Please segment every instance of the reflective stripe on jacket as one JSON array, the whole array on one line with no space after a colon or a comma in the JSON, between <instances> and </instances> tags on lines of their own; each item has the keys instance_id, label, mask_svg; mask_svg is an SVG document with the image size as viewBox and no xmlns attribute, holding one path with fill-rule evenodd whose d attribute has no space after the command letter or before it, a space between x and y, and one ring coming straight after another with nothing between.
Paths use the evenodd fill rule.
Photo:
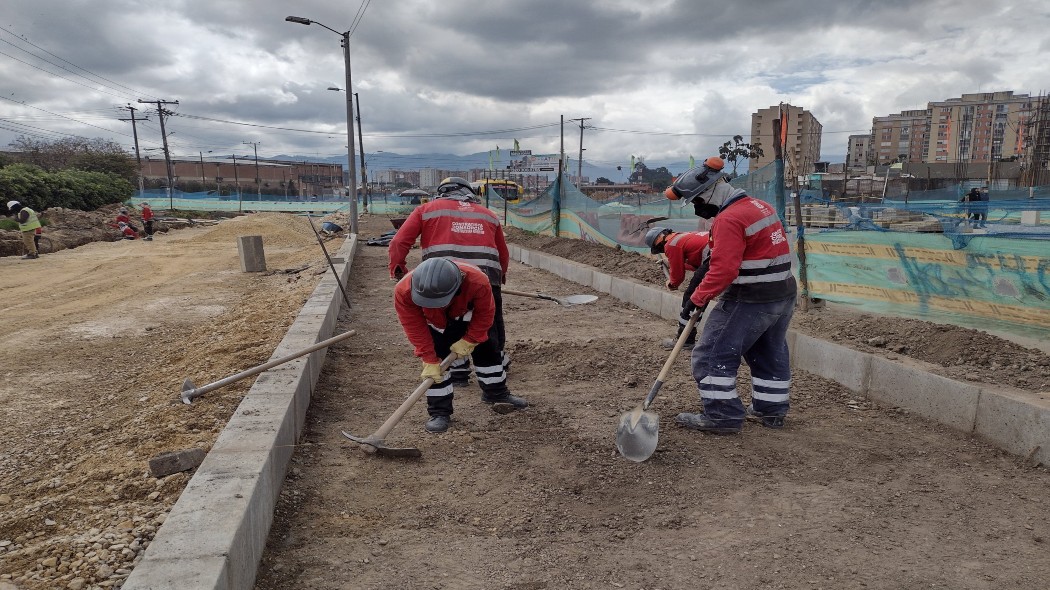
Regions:
<instances>
[{"instance_id":1,"label":"reflective stripe on jacket","mask_svg":"<svg viewBox=\"0 0 1050 590\"><path fill-rule=\"evenodd\" d=\"M683 232L675 234L664 246L664 253L668 260L668 271L669 277L668 281L673 288L677 288L684 280L686 270L695 271L709 255L709 249L708 244L709 240L707 232Z\"/></svg>"},{"instance_id":2,"label":"reflective stripe on jacket","mask_svg":"<svg viewBox=\"0 0 1050 590\"><path fill-rule=\"evenodd\" d=\"M784 229L774 209L761 200L743 194L729 200L714 219L710 234L711 260L710 268L696 291L705 303L722 293L723 299L750 302L763 302L776 301L793 297L796 292L796 283L791 271L792 255Z\"/></svg>"},{"instance_id":3,"label":"reflective stripe on jacket","mask_svg":"<svg viewBox=\"0 0 1050 590\"><path fill-rule=\"evenodd\" d=\"M509 264L509 253L498 216L490 210L466 198L442 197L416 208L398 230L389 245L389 267L392 277L397 266L405 268L406 256L418 237L421 241L422 259L438 257L464 262L477 266L488 276L491 284L496 285L502 284Z\"/></svg>"},{"instance_id":4,"label":"reflective stripe on jacket","mask_svg":"<svg viewBox=\"0 0 1050 590\"><path fill-rule=\"evenodd\" d=\"M495 305L488 277L478 268L468 264L456 263L463 274L463 281L459 290L445 308L424 308L415 304L411 297L411 272L407 273L395 286L394 295L395 309L406 336L414 348L415 356L428 363L438 363L442 360L437 356L429 327L442 332L452 320L470 322L463 339L475 343L481 343L488 339L488 332L494 320Z\"/></svg>"}]
</instances>

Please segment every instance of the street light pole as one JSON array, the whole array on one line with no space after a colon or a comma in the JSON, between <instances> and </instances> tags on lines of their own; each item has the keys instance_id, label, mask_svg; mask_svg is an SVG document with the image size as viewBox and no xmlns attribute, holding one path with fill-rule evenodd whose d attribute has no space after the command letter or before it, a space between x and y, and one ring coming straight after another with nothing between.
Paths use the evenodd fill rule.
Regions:
<instances>
[{"instance_id":1,"label":"street light pole","mask_svg":"<svg viewBox=\"0 0 1050 590\"><path fill-rule=\"evenodd\" d=\"M345 76L345 86L347 109L347 140L349 176L349 197L350 229L351 233L357 234L358 230L356 165L354 156L355 148L355 140L353 128L353 117L351 73L351 65L349 49L350 30L342 33L319 22L301 17L289 16L285 20L289 22L306 25L316 24L341 36L344 56Z\"/></svg>"},{"instance_id":2,"label":"street light pole","mask_svg":"<svg viewBox=\"0 0 1050 590\"><path fill-rule=\"evenodd\" d=\"M365 154L363 143L360 107L360 102L358 93L354 91L353 95L356 106L356 117L358 140L361 149L360 154L362 189L364 211L368 213L369 195L366 167Z\"/></svg>"}]
</instances>

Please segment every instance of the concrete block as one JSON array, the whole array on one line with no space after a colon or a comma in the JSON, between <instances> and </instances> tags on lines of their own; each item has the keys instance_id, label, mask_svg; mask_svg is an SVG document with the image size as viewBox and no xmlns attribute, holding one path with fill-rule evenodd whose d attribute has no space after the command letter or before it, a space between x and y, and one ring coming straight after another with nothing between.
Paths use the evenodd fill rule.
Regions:
<instances>
[{"instance_id":1,"label":"concrete block","mask_svg":"<svg viewBox=\"0 0 1050 590\"><path fill-rule=\"evenodd\" d=\"M978 405L974 433L987 440L996 446L1016 455L1027 458L1031 454L1031 463L1040 463L1050 466L1050 394L1037 394L1028 392L989 386L982 386Z\"/></svg>"},{"instance_id":2,"label":"concrete block","mask_svg":"<svg viewBox=\"0 0 1050 590\"><path fill-rule=\"evenodd\" d=\"M594 270L592 273L592 278L591 287L596 290L605 293L610 293L611 289L611 284L612 278L609 274Z\"/></svg>"},{"instance_id":3,"label":"concrete block","mask_svg":"<svg viewBox=\"0 0 1050 590\"><path fill-rule=\"evenodd\" d=\"M640 308L656 315L660 315L663 297L661 292L654 288L643 284L636 283L635 282L630 301Z\"/></svg>"},{"instance_id":4,"label":"concrete block","mask_svg":"<svg viewBox=\"0 0 1050 590\"><path fill-rule=\"evenodd\" d=\"M199 448L193 448L183 450L163 453L149 459L148 463L152 475L157 478L161 478L176 473L196 468L204 461L206 454L204 450Z\"/></svg>"},{"instance_id":5,"label":"concrete block","mask_svg":"<svg viewBox=\"0 0 1050 590\"><path fill-rule=\"evenodd\" d=\"M592 285L594 268L588 265L582 264L566 260L566 273L563 277L578 284L588 286Z\"/></svg>"},{"instance_id":6,"label":"concrete block","mask_svg":"<svg viewBox=\"0 0 1050 590\"><path fill-rule=\"evenodd\" d=\"M568 260L554 256L548 256L548 265L544 270L563 278L567 278L571 264Z\"/></svg>"},{"instance_id":7,"label":"concrete block","mask_svg":"<svg viewBox=\"0 0 1050 590\"><path fill-rule=\"evenodd\" d=\"M266 271L266 264L262 236L239 236L237 239L238 250L242 272L262 272Z\"/></svg>"},{"instance_id":8,"label":"concrete block","mask_svg":"<svg viewBox=\"0 0 1050 590\"><path fill-rule=\"evenodd\" d=\"M551 256L534 251L530 254L529 259L530 260L529 264L534 267L549 272L551 267Z\"/></svg>"},{"instance_id":9,"label":"concrete block","mask_svg":"<svg viewBox=\"0 0 1050 590\"><path fill-rule=\"evenodd\" d=\"M791 352L791 364L793 368L803 370L821 377L837 381L852 391L863 394L866 390L872 355L864 353L830 342L814 338L807 335L790 331L788 341Z\"/></svg>"},{"instance_id":10,"label":"concrete block","mask_svg":"<svg viewBox=\"0 0 1050 590\"><path fill-rule=\"evenodd\" d=\"M681 313L682 303L682 292L671 292L663 290L661 294L661 306L660 317L677 322Z\"/></svg>"},{"instance_id":11,"label":"concrete block","mask_svg":"<svg viewBox=\"0 0 1050 590\"><path fill-rule=\"evenodd\" d=\"M1023 225L1040 225L1040 211L1021 211L1021 219L1020 223Z\"/></svg>"},{"instance_id":12,"label":"concrete block","mask_svg":"<svg viewBox=\"0 0 1050 590\"><path fill-rule=\"evenodd\" d=\"M896 406L964 432L973 432L975 424L980 388L933 374L917 363L909 362L897 362L871 355L867 396L881 403Z\"/></svg>"},{"instance_id":13,"label":"concrete block","mask_svg":"<svg viewBox=\"0 0 1050 590\"><path fill-rule=\"evenodd\" d=\"M622 301L630 303L633 303L633 292L635 284L631 281L616 277L611 277L609 294L613 297Z\"/></svg>"}]
</instances>

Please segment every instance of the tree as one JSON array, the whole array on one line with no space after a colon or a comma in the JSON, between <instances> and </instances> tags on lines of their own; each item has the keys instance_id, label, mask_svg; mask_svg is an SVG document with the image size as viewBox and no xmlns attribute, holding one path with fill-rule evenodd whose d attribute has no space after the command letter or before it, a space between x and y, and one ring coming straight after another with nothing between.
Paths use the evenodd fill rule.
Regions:
<instances>
[{"instance_id":1,"label":"tree","mask_svg":"<svg viewBox=\"0 0 1050 590\"><path fill-rule=\"evenodd\" d=\"M60 170L78 170L113 174L122 178L133 184L137 182L138 168L132 155L125 151L119 144L100 138L91 139L79 137L72 137L51 141L21 136L9 144L18 154L19 161L37 166L47 172L56 172Z\"/></svg>"},{"instance_id":2,"label":"tree","mask_svg":"<svg viewBox=\"0 0 1050 590\"><path fill-rule=\"evenodd\" d=\"M598 185L610 185L615 184L611 180L605 177L600 177L596 179L595 184Z\"/></svg>"},{"instance_id":3,"label":"tree","mask_svg":"<svg viewBox=\"0 0 1050 590\"><path fill-rule=\"evenodd\" d=\"M656 169L650 169L642 162L637 162L634 173L630 178L630 182L647 183L654 187L665 187L671 184L673 177L672 173L665 167L661 167Z\"/></svg>"},{"instance_id":4,"label":"tree","mask_svg":"<svg viewBox=\"0 0 1050 590\"><path fill-rule=\"evenodd\" d=\"M732 171L731 176L736 178L739 162L743 159L761 158L764 154L759 142L752 144L743 142L743 137L739 135L734 135L731 141L728 141L718 148L719 155L724 161L729 162L732 166Z\"/></svg>"}]
</instances>

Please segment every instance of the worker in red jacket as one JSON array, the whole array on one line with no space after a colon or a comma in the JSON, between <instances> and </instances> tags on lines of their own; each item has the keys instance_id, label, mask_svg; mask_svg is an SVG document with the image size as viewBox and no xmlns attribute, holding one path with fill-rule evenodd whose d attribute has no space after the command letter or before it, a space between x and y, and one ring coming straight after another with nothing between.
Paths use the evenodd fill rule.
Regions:
<instances>
[{"instance_id":1,"label":"worker in red jacket","mask_svg":"<svg viewBox=\"0 0 1050 590\"><path fill-rule=\"evenodd\" d=\"M146 241L152 241L154 233L153 223L154 215L148 202L142 202L140 205L141 216L144 224L144 228L146 235L144 239Z\"/></svg>"},{"instance_id":2,"label":"worker in red jacket","mask_svg":"<svg viewBox=\"0 0 1050 590\"><path fill-rule=\"evenodd\" d=\"M671 351L687 325L692 314L696 307L691 300L691 295L706 273L710 250L708 246L708 232L675 232L668 228L655 227L646 232L645 241L653 254L662 254L666 257L668 266L668 277L665 286L672 291L676 291L683 282L686 270L694 272L683 296L677 335L673 338L665 339L661 344L664 349ZM684 344L690 349L695 345L697 334L697 326L695 323Z\"/></svg>"},{"instance_id":3,"label":"worker in red jacket","mask_svg":"<svg viewBox=\"0 0 1050 590\"><path fill-rule=\"evenodd\" d=\"M131 222L130 216L127 208L120 208L118 214L116 217L116 221L118 225L118 228L121 223L127 225L137 236L138 230Z\"/></svg>"},{"instance_id":4,"label":"worker in red jacket","mask_svg":"<svg viewBox=\"0 0 1050 590\"><path fill-rule=\"evenodd\" d=\"M437 256L470 263L481 269L489 279L496 308L490 336L500 353L504 368L509 368L510 361L504 351L506 336L502 308L501 284L505 284L509 262L509 254L500 220L496 214L479 203L468 182L460 177L450 177L443 180L437 188L439 197L414 209L389 243L389 268L392 278L400 278L407 270L406 256L418 238L421 244L423 261ZM452 379L456 385L467 385L471 366L467 359L458 359L452 366Z\"/></svg>"},{"instance_id":5,"label":"worker in red jacket","mask_svg":"<svg viewBox=\"0 0 1050 590\"><path fill-rule=\"evenodd\" d=\"M137 232L130 226L124 222L118 222L118 230L120 231L122 239L129 240L135 240L138 236Z\"/></svg>"},{"instance_id":6,"label":"worker in red jacket","mask_svg":"<svg viewBox=\"0 0 1050 590\"><path fill-rule=\"evenodd\" d=\"M709 234L710 256L709 269L691 296L691 301L700 308L719 296L717 304L710 310L699 341L692 354L692 372L699 389L703 413L681 413L675 419L680 425L705 432L732 433L740 431L745 417L750 417L771 428L781 428L789 408L790 365L786 335L795 305L796 283L791 271L792 255L784 227L772 206L728 184L722 169L724 164L720 158L711 157L700 166L681 174L665 192L667 198L691 200L698 216L714 220ZM737 391L737 374L742 357L751 369L752 403L745 409Z\"/></svg>"},{"instance_id":7,"label":"worker in red jacket","mask_svg":"<svg viewBox=\"0 0 1050 590\"><path fill-rule=\"evenodd\" d=\"M394 288L394 303L396 312L407 337L423 364L422 378L433 378L434 383L426 392L429 418L424 427L428 432L439 433L447 430L453 413L453 387L450 373L440 368L441 359L453 352L460 357L472 358L482 392L481 401L487 404L498 404L511 410L528 407L528 401L509 392L499 350L488 335L496 311L488 276L475 266L442 258L429 258L403 277Z\"/></svg>"}]
</instances>

